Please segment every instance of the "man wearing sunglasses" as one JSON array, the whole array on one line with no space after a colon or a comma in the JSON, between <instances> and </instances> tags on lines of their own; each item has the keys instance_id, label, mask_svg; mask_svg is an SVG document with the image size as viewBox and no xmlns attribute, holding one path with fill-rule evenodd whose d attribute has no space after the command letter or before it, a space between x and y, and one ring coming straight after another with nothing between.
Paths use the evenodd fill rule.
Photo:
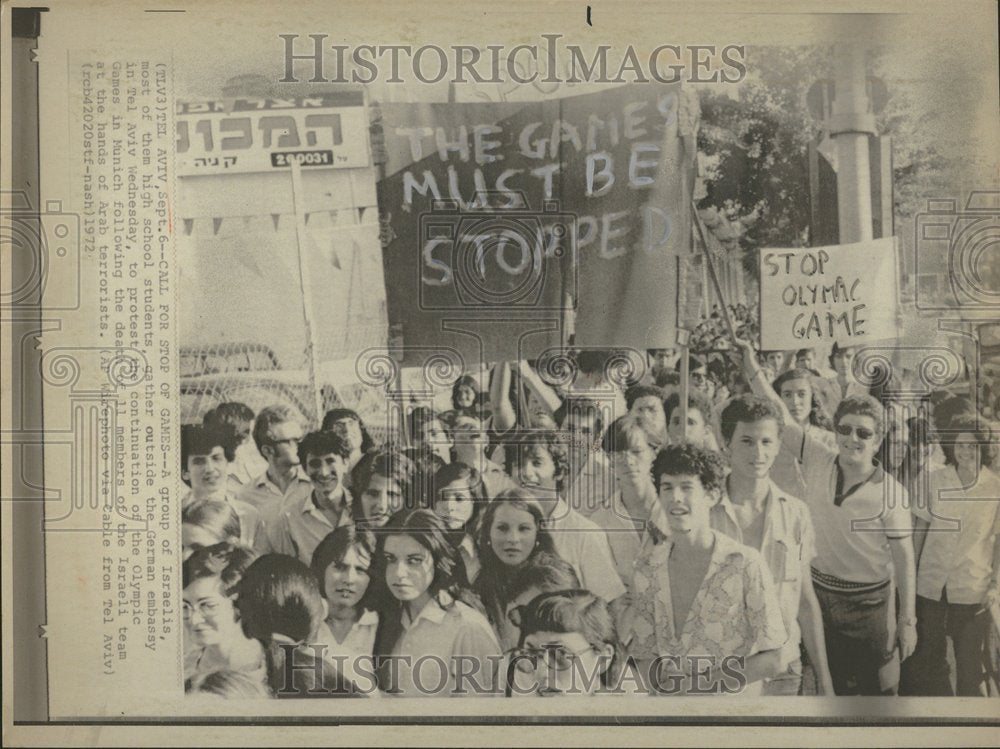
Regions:
<instances>
[{"instance_id":1,"label":"man wearing sunglasses","mask_svg":"<svg viewBox=\"0 0 1000 749\"><path fill-rule=\"evenodd\" d=\"M905 489L879 467L876 457L884 435L884 409L876 399L867 395L845 397L838 407L834 418L837 452L804 467L808 499L817 533L813 581L823 614L831 676L837 694L894 694L898 685L899 663L910 655L916 646L915 591L915 565L912 541L912 521ZM894 616L895 593L898 592L898 616Z\"/></svg>"},{"instance_id":2,"label":"man wearing sunglasses","mask_svg":"<svg viewBox=\"0 0 1000 749\"><path fill-rule=\"evenodd\" d=\"M689 355L689 382L692 389L700 392L707 397L711 399L713 394L707 362L699 356ZM679 359L675 366L677 372L681 370L681 362Z\"/></svg>"},{"instance_id":3,"label":"man wearing sunglasses","mask_svg":"<svg viewBox=\"0 0 1000 749\"><path fill-rule=\"evenodd\" d=\"M786 424L782 437L783 451L795 445L803 446L798 456L805 485L804 499L811 512L816 538L816 554L812 564L813 586L821 607L830 673L836 695L869 695L894 694L898 686L900 660L905 660L916 647L915 588L915 565L912 538L912 522L906 490L880 467L876 459L885 431L884 407L870 395L849 396L841 401L834 416L835 449L802 433L802 427L791 418L783 401L765 381L752 346L746 341L736 342L743 353L745 371L754 393L768 398L782 411Z\"/></svg>"}]
</instances>

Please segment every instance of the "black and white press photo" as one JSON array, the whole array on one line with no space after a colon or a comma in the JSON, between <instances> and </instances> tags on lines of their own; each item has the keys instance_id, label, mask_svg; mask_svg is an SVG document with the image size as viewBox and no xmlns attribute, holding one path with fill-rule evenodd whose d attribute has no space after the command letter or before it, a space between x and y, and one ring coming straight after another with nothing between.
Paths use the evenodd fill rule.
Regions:
<instances>
[{"instance_id":1,"label":"black and white press photo","mask_svg":"<svg viewBox=\"0 0 1000 749\"><path fill-rule=\"evenodd\" d=\"M851 5L512 2L489 6L256 4L3 6L10 56L5 185L5 373L12 385L4 429L5 638L14 696L6 730L29 746L50 730L109 730L98 741L174 741L196 726L225 741L568 743L608 739L720 743L734 729L748 742L994 742L1000 682L1000 205L996 6L982 2Z\"/></svg>"}]
</instances>

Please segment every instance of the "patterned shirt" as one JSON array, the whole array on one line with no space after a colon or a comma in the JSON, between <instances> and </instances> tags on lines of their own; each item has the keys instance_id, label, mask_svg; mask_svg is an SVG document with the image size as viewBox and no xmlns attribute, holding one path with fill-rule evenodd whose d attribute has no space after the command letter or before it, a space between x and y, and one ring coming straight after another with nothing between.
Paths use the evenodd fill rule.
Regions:
<instances>
[{"instance_id":1,"label":"patterned shirt","mask_svg":"<svg viewBox=\"0 0 1000 749\"><path fill-rule=\"evenodd\" d=\"M633 613L630 652L637 660L651 660L659 656L708 656L714 658L717 666L725 656L747 656L784 647L787 637L774 584L761 555L755 550L740 544L721 533L713 531L714 544L708 569L684 622L678 631L675 625L669 575L670 555L673 544L669 541L647 547L636 565L633 581Z\"/></svg>"}]
</instances>

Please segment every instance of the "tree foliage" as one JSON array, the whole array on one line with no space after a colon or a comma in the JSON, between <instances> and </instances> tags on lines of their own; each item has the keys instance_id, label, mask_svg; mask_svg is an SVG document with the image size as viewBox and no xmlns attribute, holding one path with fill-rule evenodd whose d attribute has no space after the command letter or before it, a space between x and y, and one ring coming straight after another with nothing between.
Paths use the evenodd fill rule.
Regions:
<instances>
[{"instance_id":1,"label":"tree foliage","mask_svg":"<svg viewBox=\"0 0 1000 749\"><path fill-rule=\"evenodd\" d=\"M700 90L702 118L698 144L702 163L709 165L704 177L707 194L698 207L713 207L738 223L743 267L752 278L758 277L757 248L764 246L802 246L810 243L809 143L819 134L822 124L812 117L806 103L806 93L817 80L833 77L833 50L825 47L756 47L748 50L749 75L731 96L717 88ZM888 100L877 118L878 133L892 137L894 206L897 227L922 209L927 197L946 193L960 160L950 150L946 155L947 134L938 123L949 120L940 112L943 101L958 107L967 106L959 91L943 93L940 81L913 79L905 47L903 51L873 50L867 63L872 74L881 77L888 90Z\"/></svg>"},{"instance_id":2,"label":"tree foliage","mask_svg":"<svg viewBox=\"0 0 1000 749\"><path fill-rule=\"evenodd\" d=\"M698 207L714 207L731 219L740 220L744 268L753 278L757 276L756 249L762 246L802 246L808 242L810 217L808 157L808 145L818 130L805 105L805 95L810 85L829 68L829 51L821 48L752 48L748 56L751 73L733 97L715 90L701 91L702 121L698 147L710 169L704 176L707 194Z\"/></svg>"}]
</instances>

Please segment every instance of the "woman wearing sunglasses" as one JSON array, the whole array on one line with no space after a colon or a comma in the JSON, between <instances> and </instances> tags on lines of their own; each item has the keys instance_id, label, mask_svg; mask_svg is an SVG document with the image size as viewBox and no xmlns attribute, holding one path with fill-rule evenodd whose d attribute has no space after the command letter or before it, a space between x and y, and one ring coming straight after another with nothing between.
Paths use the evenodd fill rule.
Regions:
<instances>
[{"instance_id":1,"label":"woman wearing sunglasses","mask_svg":"<svg viewBox=\"0 0 1000 749\"><path fill-rule=\"evenodd\" d=\"M805 501L811 510L816 536L816 556L812 565L813 584L822 611L827 652L835 694L878 695L897 692L900 662L912 654L917 642L915 606L916 575L908 491L878 463L877 457L886 429L886 411L879 401L868 395L847 396L839 403L834 417L835 445L831 446L815 436L765 382L751 343L738 339L746 375L755 394L772 399L783 411L785 419L781 450L771 475L778 487ZM778 471L781 459L794 460L795 476Z\"/></svg>"},{"instance_id":2,"label":"woman wearing sunglasses","mask_svg":"<svg viewBox=\"0 0 1000 749\"><path fill-rule=\"evenodd\" d=\"M618 683L624 661L624 650L618 638L611 615L604 601L586 590L574 589L541 594L534 599L520 615L521 633L518 647L510 653L506 694L521 696L528 694L544 697L566 695L584 696L622 693ZM527 687L522 677L525 673L534 676Z\"/></svg>"}]
</instances>

